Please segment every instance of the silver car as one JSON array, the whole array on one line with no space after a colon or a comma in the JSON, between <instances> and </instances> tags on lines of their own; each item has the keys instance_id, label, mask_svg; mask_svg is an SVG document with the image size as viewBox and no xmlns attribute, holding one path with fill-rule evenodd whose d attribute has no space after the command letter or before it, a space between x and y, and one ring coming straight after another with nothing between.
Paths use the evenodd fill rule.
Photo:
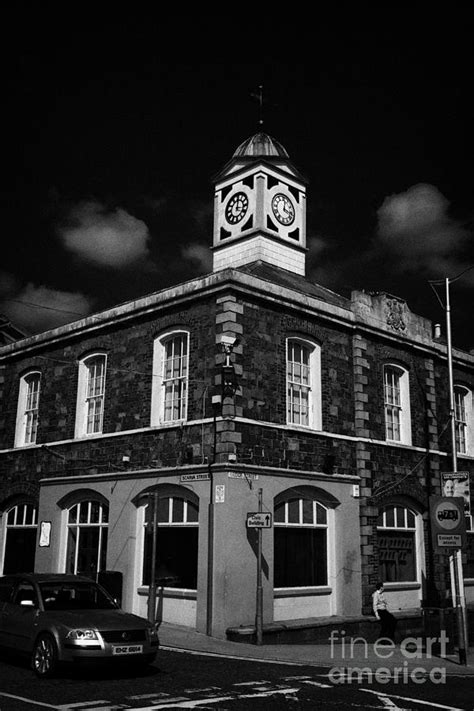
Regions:
<instances>
[{"instance_id":1,"label":"silver car","mask_svg":"<svg viewBox=\"0 0 474 711\"><path fill-rule=\"evenodd\" d=\"M123 611L105 589L87 577L63 574L17 574L0 577L0 647L29 655L33 669L40 678L53 675L59 663L65 662L109 660L113 663L124 661L130 664L149 664L155 659L159 644L157 626L143 618Z\"/></svg>"}]
</instances>

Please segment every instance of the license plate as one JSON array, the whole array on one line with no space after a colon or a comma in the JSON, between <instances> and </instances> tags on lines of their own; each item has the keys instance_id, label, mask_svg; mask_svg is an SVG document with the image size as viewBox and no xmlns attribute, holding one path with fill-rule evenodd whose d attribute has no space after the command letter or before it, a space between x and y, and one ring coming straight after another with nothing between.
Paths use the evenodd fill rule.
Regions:
<instances>
[{"instance_id":1,"label":"license plate","mask_svg":"<svg viewBox=\"0 0 474 711\"><path fill-rule=\"evenodd\" d=\"M122 655L139 654L143 652L143 648L142 645L127 645L123 646L113 646L113 655Z\"/></svg>"}]
</instances>

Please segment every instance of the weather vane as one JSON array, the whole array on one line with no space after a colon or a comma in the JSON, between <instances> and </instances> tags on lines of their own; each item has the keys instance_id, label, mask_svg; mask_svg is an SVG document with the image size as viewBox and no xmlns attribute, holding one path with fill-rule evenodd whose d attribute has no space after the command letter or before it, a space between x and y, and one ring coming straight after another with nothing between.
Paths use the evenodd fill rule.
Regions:
<instances>
[{"instance_id":1,"label":"weather vane","mask_svg":"<svg viewBox=\"0 0 474 711\"><path fill-rule=\"evenodd\" d=\"M251 97L256 98L259 104L259 118L258 123L261 127L263 124L263 105L264 101L263 96L263 85L259 85L258 89L258 93L251 93Z\"/></svg>"}]
</instances>

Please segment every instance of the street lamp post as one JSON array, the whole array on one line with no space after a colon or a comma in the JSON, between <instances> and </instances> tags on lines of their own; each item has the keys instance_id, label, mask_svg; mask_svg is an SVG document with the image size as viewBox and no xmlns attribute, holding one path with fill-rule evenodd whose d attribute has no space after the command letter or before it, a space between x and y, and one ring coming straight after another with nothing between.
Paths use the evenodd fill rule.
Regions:
<instances>
[{"instance_id":1,"label":"street lamp post","mask_svg":"<svg viewBox=\"0 0 474 711\"><path fill-rule=\"evenodd\" d=\"M450 570L452 595L455 603L459 644L459 660L461 664L467 664L467 655L468 639L462 564L461 549L453 551L450 555ZM446 326L447 348L449 395L449 409L452 455L452 472L457 473L457 455L455 406L451 330L451 314L449 285L451 279L445 278L446 316Z\"/></svg>"}]
</instances>

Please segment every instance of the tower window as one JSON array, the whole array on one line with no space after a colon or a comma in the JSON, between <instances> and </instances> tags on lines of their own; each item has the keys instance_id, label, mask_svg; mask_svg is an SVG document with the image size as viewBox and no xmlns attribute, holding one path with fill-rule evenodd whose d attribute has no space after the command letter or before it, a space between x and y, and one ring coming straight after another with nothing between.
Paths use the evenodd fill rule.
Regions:
<instances>
[{"instance_id":1,"label":"tower window","mask_svg":"<svg viewBox=\"0 0 474 711\"><path fill-rule=\"evenodd\" d=\"M40 372L30 372L22 377L20 381L15 439L15 446L22 446L35 444L37 435L39 404L41 376Z\"/></svg>"},{"instance_id":2,"label":"tower window","mask_svg":"<svg viewBox=\"0 0 474 711\"><path fill-rule=\"evenodd\" d=\"M408 372L404 369L396 365L389 364L384 367L384 402L386 439L389 441L411 444L411 427Z\"/></svg>"},{"instance_id":3,"label":"tower window","mask_svg":"<svg viewBox=\"0 0 474 711\"><path fill-rule=\"evenodd\" d=\"M151 424L154 425L177 422L185 420L187 416L188 370L188 350L189 334L185 332L173 332L162 336L155 340L154 351L151 418Z\"/></svg>"},{"instance_id":4,"label":"tower window","mask_svg":"<svg viewBox=\"0 0 474 711\"><path fill-rule=\"evenodd\" d=\"M321 429L321 387L320 364L320 347L313 343L300 339L292 338L287 341L287 420L288 424L300 425L317 429Z\"/></svg>"},{"instance_id":5,"label":"tower window","mask_svg":"<svg viewBox=\"0 0 474 711\"><path fill-rule=\"evenodd\" d=\"M472 418L472 392L464 386L456 385L454 389L455 423L456 449L459 454L469 454L473 451L472 442L473 435Z\"/></svg>"},{"instance_id":6,"label":"tower window","mask_svg":"<svg viewBox=\"0 0 474 711\"><path fill-rule=\"evenodd\" d=\"M78 390L76 412L76 436L79 437L101 433L103 429L103 424L105 393L106 354L93 354L83 359L79 364Z\"/></svg>"}]
</instances>

